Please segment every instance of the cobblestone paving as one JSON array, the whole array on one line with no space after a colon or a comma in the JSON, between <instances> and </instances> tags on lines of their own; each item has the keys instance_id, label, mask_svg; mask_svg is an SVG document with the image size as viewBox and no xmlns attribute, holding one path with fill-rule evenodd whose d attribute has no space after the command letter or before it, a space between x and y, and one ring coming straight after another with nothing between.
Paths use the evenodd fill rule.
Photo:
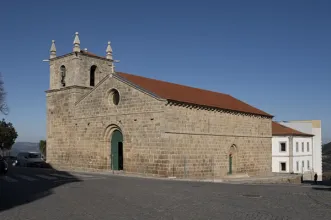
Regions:
<instances>
[{"instance_id":1,"label":"cobblestone paving","mask_svg":"<svg viewBox=\"0 0 331 220\"><path fill-rule=\"evenodd\" d=\"M331 213L331 190L314 189L310 187L273 185L250 185L228 184L194 182L168 181L111 176L103 178L89 179L65 183L61 181L61 185L54 185L54 180L46 180L39 185L32 181L30 185L22 181L22 187L17 189L17 184L8 183L1 185L1 201L15 202L18 190L23 194L26 190L38 193L38 196L34 195L26 197L27 201L22 204L13 205L9 207L1 207L0 220L12 220L47 219L51 220L66 219L74 220L97 219L167 219L171 220L212 219L254 220L311 219L317 220L330 219ZM42 187L46 187L48 191L32 190L34 187ZM26 172L24 175L29 176Z\"/></svg>"}]
</instances>

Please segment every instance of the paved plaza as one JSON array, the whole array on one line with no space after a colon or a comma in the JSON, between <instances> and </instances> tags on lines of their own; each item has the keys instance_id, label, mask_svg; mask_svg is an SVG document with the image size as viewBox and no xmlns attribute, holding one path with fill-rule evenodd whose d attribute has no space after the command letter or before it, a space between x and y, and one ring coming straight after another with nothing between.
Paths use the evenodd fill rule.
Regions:
<instances>
[{"instance_id":1,"label":"paved plaza","mask_svg":"<svg viewBox=\"0 0 331 220\"><path fill-rule=\"evenodd\" d=\"M142 178L108 175L56 172L51 170L15 168L5 177L0 177L0 220L38 220L46 219L53 220L68 219L73 220L116 219L174 219L178 220L203 219L261 219L265 220L272 219L330 219L331 213L331 192L328 188L298 185L254 185L194 182L170 180L158 180Z\"/></svg>"}]
</instances>

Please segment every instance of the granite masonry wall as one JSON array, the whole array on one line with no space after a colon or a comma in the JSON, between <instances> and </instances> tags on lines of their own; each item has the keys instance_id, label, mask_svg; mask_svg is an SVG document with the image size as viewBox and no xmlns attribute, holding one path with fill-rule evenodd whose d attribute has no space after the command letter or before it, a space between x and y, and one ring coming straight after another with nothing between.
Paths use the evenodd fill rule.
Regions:
<instances>
[{"instance_id":1,"label":"granite masonry wall","mask_svg":"<svg viewBox=\"0 0 331 220\"><path fill-rule=\"evenodd\" d=\"M265 175L271 173L271 161L272 163L271 144L272 133L271 128L271 118L262 117L224 111L216 111L204 109L192 108L188 106L167 105L165 116L166 122L163 137L171 152L169 156L171 172L172 176L191 178L211 178L224 177L229 172L229 154L231 153L233 157L232 162L232 168L233 174Z\"/></svg>"}]
</instances>

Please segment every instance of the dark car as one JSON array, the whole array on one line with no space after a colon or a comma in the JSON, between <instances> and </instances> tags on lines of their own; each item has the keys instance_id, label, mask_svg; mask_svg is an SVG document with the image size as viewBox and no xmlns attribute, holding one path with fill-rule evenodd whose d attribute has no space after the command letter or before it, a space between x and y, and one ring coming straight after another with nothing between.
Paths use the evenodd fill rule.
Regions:
<instances>
[{"instance_id":1,"label":"dark car","mask_svg":"<svg viewBox=\"0 0 331 220\"><path fill-rule=\"evenodd\" d=\"M42 158L42 156L40 152L20 152L17 156L17 162L15 165L15 166L30 167L42 167L45 163L45 162Z\"/></svg>"},{"instance_id":2,"label":"dark car","mask_svg":"<svg viewBox=\"0 0 331 220\"><path fill-rule=\"evenodd\" d=\"M10 168L10 166L14 166L14 163L15 165L17 161L17 157L11 156L3 156L3 157L9 166Z\"/></svg>"},{"instance_id":3,"label":"dark car","mask_svg":"<svg viewBox=\"0 0 331 220\"><path fill-rule=\"evenodd\" d=\"M0 155L0 175L6 175L6 174L8 171L8 164L4 158Z\"/></svg>"}]
</instances>

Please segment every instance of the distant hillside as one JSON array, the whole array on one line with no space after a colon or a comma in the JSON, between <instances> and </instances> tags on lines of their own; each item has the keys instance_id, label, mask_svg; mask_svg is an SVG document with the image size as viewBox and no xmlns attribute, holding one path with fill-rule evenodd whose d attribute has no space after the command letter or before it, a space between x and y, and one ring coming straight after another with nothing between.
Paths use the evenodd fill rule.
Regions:
<instances>
[{"instance_id":1,"label":"distant hillside","mask_svg":"<svg viewBox=\"0 0 331 220\"><path fill-rule=\"evenodd\" d=\"M34 151L39 152L39 143L23 142L16 142L13 146L11 150L11 151L10 155L15 156L20 152L29 151Z\"/></svg>"},{"instance_id":2,"label":"distant hillside","mask_svg":"<svg viewBox=\"0 0 331 220\"><path fill-rule=\"evenodd\" d=\"M331 142L327 144L325 144L323 145L322 150L323 172L327 172L331 171Z\"/></svg>"}]
</instances>

